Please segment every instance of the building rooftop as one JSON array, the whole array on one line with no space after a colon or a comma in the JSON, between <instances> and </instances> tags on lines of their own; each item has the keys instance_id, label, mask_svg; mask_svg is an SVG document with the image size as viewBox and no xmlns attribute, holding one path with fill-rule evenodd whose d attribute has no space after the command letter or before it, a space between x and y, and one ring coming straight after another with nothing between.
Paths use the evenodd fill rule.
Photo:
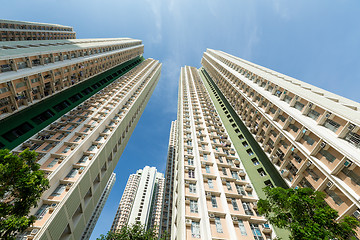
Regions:
<instances>
[{"instance_id":1,"label":"building rooftop","mask_svg":"<svg viewBox=\"0 0 360 240\"><path fill-rule=\"evenodd\" d=\"M57 27L74 28L70 26L61 25L59 24L43 23L34 22L24 21L10 20L0 19L0 23L16 24L33 25L50 26Z\"/></svg>"},{"instance_id":2,"label":"building rooftop","mask_svg":"<svg viewBox=\"0 0 360 240\"><path fill-rule=\"evenodd\" d=\"M44 40L22 41L12 41L0 42L0 60L18 58L16 57L30 56L48 53L63 51L69 51L88 48L94 47L98 47L110 45L114 45L127 42L138 41L141 43L141 40L137 40L129 38L99 38L97 39L78 39L56 40Z\"/></svg>"}]
</instances>

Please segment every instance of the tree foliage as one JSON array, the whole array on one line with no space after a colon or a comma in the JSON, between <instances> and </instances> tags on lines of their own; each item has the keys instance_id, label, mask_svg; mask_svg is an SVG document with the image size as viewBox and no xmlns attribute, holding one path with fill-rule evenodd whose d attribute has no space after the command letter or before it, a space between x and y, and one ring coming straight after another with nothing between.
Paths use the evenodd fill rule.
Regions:
<instances>
[{"instance_id":1,"label":"tree foliage","mask_svg":"<svg viewBox=\"0 0 360 240\"><path fill-rule=\"evenodd\" d=\"M145 231L145 227L139 223L135 223L135 224L127 226L122 227L120 230L114 233L109 231L106 235L101 235L99 239L98 237L97 240L152 240L159 239L157 238L155 229L151 228ZM167 236L163 238L161 238L161 240L165 240L169 238Z\"/></svg>"},{"instance_id":2,"label":"tree foliage","mask_svg":"<svg viewBox=\"0 0 360 240\"><path fill-rule=\"evenodd\" d=\"M27 149L18 155L12 153L8 150L0 150L0 231L0 239L10 239L14 238L15 234L23 231L31 225L35 220L35 216L28 216L31 208L36 206L38 201L42 194L49 186L48 180L44 176L44 172L40 170L40 165L36 163L36 153Z\"/></svg>"},{"instance_id":3,"label":"tree foliage","mask_svg":"<svg viewBox=\"0 0 360 240\"><path fill-rule=\"evenodd\" d=\"M265 188L266 199L259 200L258 205L259 213L265 216L271 224L280 228L288 229L290 232L290 238L296 240L328 240L333 239L344 240L353 239L356 234L354 230L360 223L353 217L347 216L337 223L338 212L330 207L325 201L325 193L316 191L309 188L289 189L279 188Z\"/></svg>"}]
</instances>

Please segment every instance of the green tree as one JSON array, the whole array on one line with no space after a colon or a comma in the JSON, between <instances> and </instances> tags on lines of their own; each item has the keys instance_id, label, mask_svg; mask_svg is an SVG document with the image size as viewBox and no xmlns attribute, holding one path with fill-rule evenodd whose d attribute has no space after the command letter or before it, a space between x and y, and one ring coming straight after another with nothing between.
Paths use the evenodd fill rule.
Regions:
<instances>
[{"instance_id":1,"label":"green tree","mask_svg":"<svg viewBox=\"0 0 360 240\"><path fill-rule=\"evenodd\" d=\"M268 219L270 223L277 227L286 229L290 231L290 238L296 240L328 240L333 239L344 240L353 239L356 234L354 230L360 223L353 217L347 216L337 223L338 212L330 207L325 201L325 193L316 191L309 188L289 189L279 188L265 188L266 199L259 200L258 205L258 211Z\"/></svg>"},{"instance_id":2,"label":"green tree","mask_svg":"<svg viewBox=\"0 0 360 240\"><path fill-rule=\"evenodd\" d=\"M44 176L44 172L40 170L40 165L36 163L36 153L27 149L18 155L12 153L8 150L0 150L0 231L0 239L13 239L18 232L22 232L32 224L35 220L35 216L28 216L31 208L36 206L39 199L44 191L48 188L49 184L48 180Z\"/></svg>"},{"instance_id":3,"label":"green tree","mask_svg":"<svg viewBox=\"0 0 360 240\"><path fill-rule=\"evenodd\" d=\"M154 240L159 238L156 235L155 229L151 228L145 231L145 227L139 223L135 223L135 224L127 226L122 227L120 230L115 233L110 231L105 235L101 235L99 239L98 237L97 240ZM165 240L169 239L169 237L165 234L166 236L160 239Z\"/></svg>"}]
</instances>

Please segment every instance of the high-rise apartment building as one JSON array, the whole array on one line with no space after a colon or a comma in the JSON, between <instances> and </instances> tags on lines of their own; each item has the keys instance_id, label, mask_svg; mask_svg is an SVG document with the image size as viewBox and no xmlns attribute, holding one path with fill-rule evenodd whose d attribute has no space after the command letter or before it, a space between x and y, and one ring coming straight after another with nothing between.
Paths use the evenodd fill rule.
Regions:
<instances>
[{"instance_id":1,"label":"high-rise apartment building","mask_svg":"<svg viewBox=\"0 0 360 240\"><path fill-rule=\"evenodd\" d=\"M89 221L85 229L81 238L81 240L88 240L90 237L94 229L98 219L100 216L102 210L107 200L112 188L115 183L116 179L116 174L112 173L104 190L97 204Z\"/></svg>"},{"instance_id":2,"label":"high-rise apartment building","mask_svg":"<svg viewBox=\"0 0 360 240\"><path fill-rule=\"evenodd\" d=\"M22 239L81 239L96 221L96 215L101 207L111 184L111 175L160 77L161 65L157 60L142 58L144 46L141 41L128 38L118 38L114 39L87 39L12 41L0 43L2 50L0 57L1 70L0 75L0 147L12 149L16 154L27 148L38 153L38 161L50 182L50 188L43 193L37 207L29 213L38 217L33 225L18 237Z\"/></svg>"},{"instance_id":3,"label":"high-rise apartment building","mask_svg":"<svg viewBox=\"0 0 360 240\"><path fill-rule=\"evenodd\" d=\"M241 125L243 130L248 136L252 135L270 161L273 168L278 172L289 187L307 187L326 193L326 202L339 212L340 219L347 215L352 215L360 219L360 123L360 104L322 89L220 51L208 49L202 59L202 70L208 84L212 86L212 90L229 110L228 118L232 118ZM261 171L260 173L256 177L261 178ZM264 160L264 164L270 165Z\"/></svg>"},{"instance_id":4,"label":"high-rise apartment building","mask_svg":"<svg viewBox=\"0 0 360 240\"><path fill-rule=\"evenodd\" d=\"M138 222L148 228L155 228L158 235L159 230L161 209L163 200L164 186L164 177L162 173L157 172L155 167L146 166L135 173L130 175L119 205L117 212L112 225L111 230L113 232L119 231L124 226L134 224Z\"/></svg>"},{"instance_id":5,"label":"high-rise apartment building","mask_svg":"<svg viewBox=\"0 0 360 240\"><path fill-rule=\"evenodd\" d=\"M179 88L179 94L177 128L178 139L176 143L176 151L175 161L170 164L174 166L174 174L169 174L165 182L173 181L171 239L271 239L276 235L272 227L268 224L266 219L257 213L257 205L258 195L253 186L258 183L252 183L244 165L250 163L254 165L260 162L256 155L256 151L249 147L246 136L241 135L241 146L235 146L226 128L228 123L222 120L223 112L220 112L220 103L214 100L215 96L202 71L192 67L185 67L181 69ZM276 184L269 180L264 168L258 170L259 179L264 178L268 185Z\"/></svg>"},{"instance_id":6,"label":"high-rise apartment building","mask_svg":"<svg viewBox=\"0 0 360 240\"><path fill-rule=\"evenodd\" d=\"M73 29L73 27L66 26L55 24L41 23L21 21L6 20L0 19L0 41L18 41L41 40L47 40L70 39L76 39L76 34Z\"/></svg>"},{"instance_id":7,"label":"high-rise apartment building","mask_svg":"<svg viewBox=\"0 0 360 240\"><path fill-rule=\"evenodd\" d=\"M178 141L177 130L177 120L172 121L171 125L169 141L167 157L166 171L165 176L164 196L161 217L160 228L160 232L163 237L166 233L171 234L172 216L173 196L174 184L175 162L177 142Z\"/></svg>"}]
</instances>

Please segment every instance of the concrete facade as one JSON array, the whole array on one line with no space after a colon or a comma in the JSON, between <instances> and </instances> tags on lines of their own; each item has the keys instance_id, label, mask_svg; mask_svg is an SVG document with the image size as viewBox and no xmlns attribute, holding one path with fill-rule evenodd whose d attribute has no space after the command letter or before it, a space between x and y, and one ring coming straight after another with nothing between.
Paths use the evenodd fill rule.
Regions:
<instances>
[{"instance_id":1,"label":"concrete facade","mask_svg":"<svg viewBox=\"0 0 360 240\"><path fill-rule=\"evenodd\" d=\"M347 215L353 215L360 220L360 194L360 104L314 86L223 52L209 49L204 54L202 61L203 68L208 75L210 80L223 95L251 134L256 140L276 170L282 177L289 187L308 187L326 193L326 202L339 212L340 219Z\"/></svg>"},{"instance_id":2,"label":"concrete facade","mask_svg":"<svg viewBox=\"0 0 360 240\"><path fill-rule=\"evenodd\" d=\"M180 77L177 127L178 139L176 149L176 155L174 163L173 198L171 233L171 239L255 239L260 240L273 238L275 233L264 217L260 216L257 210L257 204L258 196L243 165L244 160L238 154L211 99L199 70L191 67L182 67ZM249 156L254 154L251 152L246 152Z\"/></svg>"}]
</instances>

